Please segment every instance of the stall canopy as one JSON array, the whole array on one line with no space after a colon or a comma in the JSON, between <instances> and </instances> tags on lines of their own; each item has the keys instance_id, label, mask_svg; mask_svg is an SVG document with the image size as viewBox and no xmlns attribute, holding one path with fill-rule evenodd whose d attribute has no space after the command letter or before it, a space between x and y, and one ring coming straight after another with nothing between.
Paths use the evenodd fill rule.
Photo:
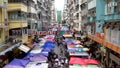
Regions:
<instances>
[{"instance_id":1,"label":"stall canopy","mask_svg":"<svg viewBox=\"0 0 120 68\"><path fill-rule=\"evenodd\" d=\"M36 54L41 52L42 48L38 48L40 47L36 48L30 51L30 53L35 53Z\"/></svg>"},{"instance_id":2,"label":"stall canopy","mask_svg":"<svg viewBox=\"0 0 120 68\"><path fill-rule=\"evenodd\" d=\"M47 57L46 57L42 55L35 55L37 56L30 57L30 61L34 62L37 61L41 61L44 62L42 61L46 62L47 61Z\"/></svg>"},{"instance_id":3,"label":"stall canopy","mask_svg":"<svg viewBox=\"0 0 120 68\"><path fill-rule=\"evenodd\" d=\"M43 38L48 41L53 41L54 39L54 35L48 35Z\"/></svg>"},{"instance_id":4,"label":"stall canopy","mask_svg":"<svg viewBox=\"0 0 120 68\"><path fill-rule=\"evenodd\" d=\"M67 48L83 48L83 46L81 45L76 44L78 45L71 44L66 45L69 47Z\"/></svg>"},{"instance_id":5,"label":"stall canopy","mask_svg":"<svg viewBox=\"0 0 120 68\"><path fill-rule=\"evenodd\" d=\"M84 61L88 64L98 64L98 61L93 59L84 59Z\"/></svg>"},{"instance_id":6,"label":"stall canopy","mask_svg":"<svg viewBox=\"0 0 120 68\"><path fill-rule=\"evenodd\" d=\"M23 68L25 67L13 65L7 65L2 68Z\"/></svg>"},{"instance_id":7,"label":"stall canopy","mask_svg":"<svg viewBox=\"0 0 120 68\"><path fill-rule=\"evenodd\" d=\"M38 55L42 55L46 57L48 56L48 53L40 53L36 54L32 53L28 53L27 56L28 57L30 57Z\"/></svg>"},{"instance_id":8,"label":"stall canopy","mask_svg":"<svg viewBox=\"0 0 120 68\"><path fill-rule=\"evenodd\" d=\"M46 41L44 45L43 44L42 48L54 48L55 47L53 42L49 41Z\"/></svg>"},{"instance_id":9,"label":"stall canopy","mask_svg":"<svg viewBox=\"0 0 120 68\"><path fill-rule=\"evenodd\" d=\"M30 60L18 59L15 58L14 60L9 63L10 64L4 65L6 66L2 68L24 68L30 61Z\"/></svg>"},{"instance_id":10,"label":"stall canopy","mask_svg":"<svg viewBox=\"0 0 120 68\"><path fill-rule=\"evenodd\" d=\"M31 62L28 64L27 65L25 68L48 68L48 63L35 62Z\"/></svg>"},{"instance_id":11,"label":"stall canopy","mask_svg":"<svg viewBox=\"0 0 120 68\"><path fill-rule=\"evenodd\" d=\"M85 59L83 58L71 57L69 63L70 64L79 64L83 65L94 64L98 64L98 61L93 59Z\"/></svg>"},{"instance_id":12,"label":"stall canopy","mask_svg":"<svg viewBox=\"0 0 120 68\"><path fill-rule=\"evenodd\" d=\"M65 39L64 41L68 44L72 44L73 42L73 40L71 39Z\"/></svg>"},{"instance_id":13,"label":"stall canopy","mask_svg":"<svg viewBox=\"0 0 120 68\"><path fill-rule=\"evenodd\" d=\"M51 50L51 48L44 48L44 50L43 48L41 52L50 52Z\"/></svg>"},{"instance_id":14,"label":"stall canopy","mask_svg":"<svg viewBox=\"0 0 120 68\"><path fill-rule=\"evenodd\" d=\"M69 63L70 64L76 64L85 65L87 63L85 63L83 58L71 57Z\"/></svg>"},{"instance_id":15,"label":"stall canopy","mask_svg":"<svg viewBox=\"0 0 120 68\"><path fill-rule=\"evenodd\" d=\"M70 48L66 51L71 52L86 52L90 50L87 48Z\"/></svg>"},{"instance_id":16,"label":"stall canopy","mask_svg":"<svg viewBox=\"0 0 120 68\"><path fill-rule=\"evenodd\" d=\"M81 41L77 40L73 40L73 43L76 44L81 44Z\"/></svg>"}]
</instances>

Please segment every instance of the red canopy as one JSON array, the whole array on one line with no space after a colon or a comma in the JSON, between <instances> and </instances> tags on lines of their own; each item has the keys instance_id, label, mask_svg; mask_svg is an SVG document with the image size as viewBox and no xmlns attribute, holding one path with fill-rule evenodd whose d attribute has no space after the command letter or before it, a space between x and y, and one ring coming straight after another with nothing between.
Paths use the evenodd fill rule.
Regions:
<instances>
[{"instance_id":1,"label":"red canopy","mask_svg":"<svg viewBox=\"0 0 120 68\"><path fill-rule=\"evenodd\" d=\"M87 63L85 63L83 58L71 57L69 63L70 64L78 64L85 65Z\"/></svg>"},{"instance_id":2,"label":"red canopy","mask_svg":"<svg viewBox=\"0 0 120 68\"><path fill-rule=\"evenodd\" d=\"M55 39L53 38L43 38L48 41L53 41Z\"/></svg>"},{"instance_id":3,"label":"red canopy","mask_svg":"<svg viewBox=\"0 0 120 68\"><path fill-rule=\"evenodd\" d=\"M93 59L85 59L83 60L87 63L85 64L98 64L98 61Z\"/></svg>"},{"instance_id":4,"label":"red canopy","mask_svg":"<svg viewBox=\"0 0 120 68\"><path fill-rule=\"evenodd\" d=\"M98 64L98 61L93 59L87 59L74 57L71 57L69 63L70 64L79 64L83 65L92 64Z\"/></svg>"}]
</instances>

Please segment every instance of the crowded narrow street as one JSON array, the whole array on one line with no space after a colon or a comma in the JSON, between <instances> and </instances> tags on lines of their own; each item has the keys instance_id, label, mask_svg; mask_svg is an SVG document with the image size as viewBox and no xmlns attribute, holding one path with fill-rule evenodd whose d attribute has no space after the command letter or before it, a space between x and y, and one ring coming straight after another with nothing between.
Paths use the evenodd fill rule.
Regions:
<instances>
[{"instance_id":1,"label":"crowded narrow street","mask_svg":"<svg viewBox=\"0 0 120 68\"><path fill-rule=\"evenodd\" d=\"M0 0L0 68L120 68L120 0Z\"/></svg>"}]
</instances>

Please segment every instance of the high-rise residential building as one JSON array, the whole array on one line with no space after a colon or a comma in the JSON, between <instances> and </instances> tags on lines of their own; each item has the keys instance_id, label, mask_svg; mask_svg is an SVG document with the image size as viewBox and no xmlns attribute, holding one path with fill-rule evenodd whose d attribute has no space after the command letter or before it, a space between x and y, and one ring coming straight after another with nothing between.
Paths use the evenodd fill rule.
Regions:
<instances>
[{"instance_id":1,"label":"high-rise residential building","mask_svg":"<svg viewBox=\"0 0 120 68\"><path fill-rule=\"evenodd\" d=\"M52 1L50 0L42 0L42 3L41 8L42 6L41 11L42 15L42 19L41 22L42 20L42 25L43 27L49 25L51 21L51 11Z\"/></svg>"},{"instance_id":2,"label":"high-rise residential building","mask_svg":"<svg viewBox=\"0 0 120 68\"><path fill-rule=\"evenodd\" d=\"M27 18L28 26L27 24L28 30L28 42L31 43L32 41L33 35L33 31L36 31L37 29L38 21L39 17L38 19L37 9L38 11L37 7L38 5L36 4L40 4L38 2L38 0L30 0L28 1L27 2L27 6L28 4L27 11Z\"/></svg>"},{"instance_id":3,"label":"high-rise residential building","mask_svg":"<svg viewBox=\"0 0 120 68\"><path fill-rule=\"evenodd\" d=\"M81 17L81 10L82 12L80 5L81 7L82 2L81 4L81 0L65 0L64 14L65 15L64 18L66 21L67 22L72 26L72 30L79 31L77 32L81 31L81 22L82 24Z\"/></svg>"},{"instance_id":4,"label":"high-rise residential building","mask_svg":"<svg viewBox=\"0 0 120 68\"><path fill-rule=\"evenodd\" d=\"M81 8L81 27L83 32L86 31L85 26L85 25L88 21L87 17L88 11L87 12L88 8L87 4L88 6L87 0L81 0L81 6L80 4Z\"/></svg>"},{"instance_id":5,"label":"high-rise residential building","mask_svg":"<svg viewBox=\"0 0 120 68\"><path fill-rule=\"evenodd\" d=\"M91 34L95 34L96 28L95 30L96 24L95 26L96 18L96 0L88 0L88 16L87 14L88 18L88 23L85 25L87 25L86 30L88 34L90 33Z\"/></svg>"},{"instance_id":6,"label":"high-rise residential building","mask_svg":"<svg viewBox=\"0 0 120 68\"><path fill-rule=\"evenodd\" d=\"M37 6L36 4L37 8L36 6L37 10L37 15L38 19L37 22L38 20L37 30L40 31L42 30L42 10L43 12L42 8L43 10L42 5L42 0L37 0Z\"/></svg>"},{"instance_id":7,"label":"high-rise residential building","mask_svg":"<svg viewBox=\"0 0 120 68\"><path fill-rule=\"evenodd\" d=\"M20 57L20 56L22 53L20 49L17 48L22 44L25 45L27 45L31 48L33 47L28 45L30 45L30 44L27 43L32 43L32 40L34 36L34 34L33 32L37 30L42 30L42 26L49 26L47 25L51 23L51 12L53 3L52 1L54 0L0 0L0 68L3 68L3 65L7 64L9 62L15 58Z\"/></svg>"},{"instance_id":8,"label":"high-rise residential building","mask_svg":"<svg viewBox=\"0 0 120 68\"><path fill-rule=\"evenodd\" d=\"M74 27L73 28L74 30L79 32L80 30L81 32L81 9L80 4L81 6L81 0L74 0L74 15L73 13L74 17L74 20L73 18L74 22Z\"/></svg>"},{"instance_id":9,"label":"high-rise residential building","mask_svg":"<svg viewBox=\"0 0 120 68\"><path fill-rule=\"evenodd\" d=\"M61 23L62 19L62 11L57 11L57 22L60 23Z\"/></svg>"},{"instance_id":10,"label":"high-rise residential building","mask_svg":"<svg viewBox=\"0 0 120 68\"><path fill-rule=\"evenodd\" d=\"M67 1L68 0L64 0L64 4L63 15L62 14L63 18L62 16L63 20L67 21L65 22L68 23L68 17L69 19L68 14L69 16L68 12L69 14L68 9L67 4L68 6Z\"/></svg>"},{"instance_id":11,"label":"high-rise residential building","mask_svg":"<svg viewBox=\"0 0 120 68\"><path fill-rule=\"evenodd\" d=\"M65 8L66 12L66 18L65 19L68 24L70 24L71 28L72 32L73 31L74 21L74 0L65 0L66 4L65 2L66 6L65 4L66 8L65 6L66 10Z\"/></svg>"},{"instance_id":12,"label":"high-rise residential building","mask_svg":"<svg viewBox=\"0 0 120 68\"><path fill-rule=\"evenodd\" d=\"M9 36L8 26L8 22L7 9L7 2L8 4L7 0L0 0L0 44L5 42L5 39L6 41Z\"/></svg>"},{"instance_id":13,"label":"high-rise residential building","mask_svg":"<svg viewBox=\"0 0 120 68\"><path fill-rule=\"evenodd\" d=\"M102 59L101 58L101 63L105 61L106 58L106 63L108 67L108 68L112 67L113 64L115 68L118 66L119 66L120 58L120 45L119 47L120 43L120 23L119 25L120 19L120 9L119 11L120 5L119 6L120 1L118 0L89 0L88 3L88 22L86 26L87 26L88 30L88 38L92 39L95 42L97 42L96 45L92 45L95 46L97 45L99 50L100 50L100 54Z\"/></svg>"},{"instance_id":14,"label":"high-rise residential building","mask_svg":"<svg viewBox=\"0 0 120 68\"><path fill-rule=\"evenodd\" d=\"M27 4L27 0L22 1L20 0L8 0L8 8L7 9L8 13L8 17L9 21L8 20L9 24L9 34L11 38L18 40L20 40L24 43L26 43L28 41L28 37L27 26L28 26L27 19L27 8L28 8Z\"/></svg>"},{"instance_id":15,"label":"high-rise residential building","mask_svg":"<svg viewBox=\"0 0 120 68\"><path fill-rule=\"evenodd\" d=\"M55 1L54 0L52 1L51 12L51 23L55 23L56 22L56 18L55 7Z\"/></svg>"}]
</instances>

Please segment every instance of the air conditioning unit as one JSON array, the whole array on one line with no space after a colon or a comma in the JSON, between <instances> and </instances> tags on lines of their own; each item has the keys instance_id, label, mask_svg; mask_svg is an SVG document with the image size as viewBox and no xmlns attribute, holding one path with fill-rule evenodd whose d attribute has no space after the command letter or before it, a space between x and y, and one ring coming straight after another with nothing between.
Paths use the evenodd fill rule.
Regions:
<instances>
[{"instance_id":1,"label":"air conditioning unit","mask_svg":"<svg viewBox=\"0 0 120 68\"><path fill-rule=\"evenodd\" d=\"M108 5L108 7L110 7L117 6L117 2L110 2Z\"/></svg>"},{"instance_id":2,"label":"air conditioning unit","mask_svg":"<svg viewBox=\"0 0 120 68\"><path fill-rule=\"evenodd\" d=\"M117 2L113 2L112 5L113 6L117 6Z\"/></svg>"}]
</instances>

